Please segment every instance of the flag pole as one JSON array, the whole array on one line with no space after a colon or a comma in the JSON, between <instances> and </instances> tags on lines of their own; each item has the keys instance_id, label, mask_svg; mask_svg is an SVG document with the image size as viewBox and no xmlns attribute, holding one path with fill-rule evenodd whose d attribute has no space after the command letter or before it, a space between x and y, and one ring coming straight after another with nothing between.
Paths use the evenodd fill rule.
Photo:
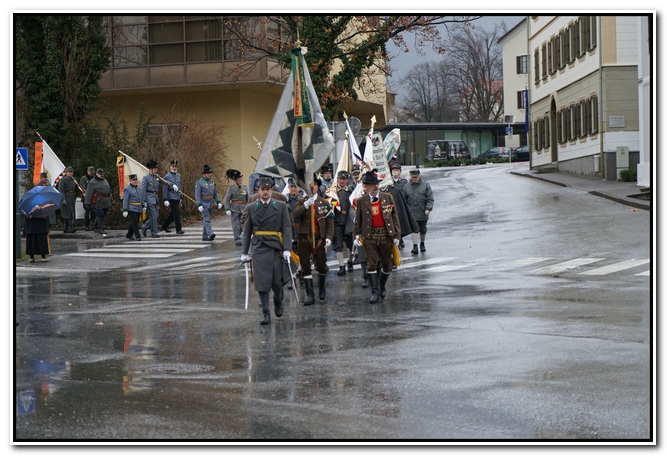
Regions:
<instances>
[{"instance_id":1,"label":"flag pole","mask_svg":"<svg viewBox=\"0 0 667 456\"><path fill-rule=\"evenodd\" d=\"M77 187L81 193L84 198L85 198L85 192L79 184L78 181L74 178L72 178L74 181ZM39 132L35 131L35 132L39 137L42 142L46 142L43 138ZM54 153L55 155L55 152Z\"/></svg>"}]
</instances>

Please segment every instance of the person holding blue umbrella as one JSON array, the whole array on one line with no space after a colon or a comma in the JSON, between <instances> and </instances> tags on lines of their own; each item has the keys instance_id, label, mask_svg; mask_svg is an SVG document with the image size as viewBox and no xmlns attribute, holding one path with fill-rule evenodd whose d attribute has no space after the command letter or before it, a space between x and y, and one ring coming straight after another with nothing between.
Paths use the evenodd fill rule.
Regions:
<instances>
[{"instance_id":1,"label":"person holding blue umbrella","mask_svg":"<svg viewBox=\"0 0 667 456\"><path fill-rule=\"evenodd\" d=\"M63 195L50 185L43 186L38 185L23 195L19 204L19 209L26 217L25 231L26 235L26 253L30 258L30 264L35 262L34 255L41 255L41 262L47 262L46 254L50 254L49 231L49 216L54 213L60 207Z\"/></svg>"}]
</instances>

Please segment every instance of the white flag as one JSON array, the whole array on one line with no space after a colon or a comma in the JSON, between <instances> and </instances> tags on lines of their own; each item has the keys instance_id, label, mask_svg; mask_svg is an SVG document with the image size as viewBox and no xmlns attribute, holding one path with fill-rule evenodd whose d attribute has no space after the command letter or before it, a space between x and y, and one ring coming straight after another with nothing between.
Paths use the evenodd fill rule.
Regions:
<instances>
[{"instance_id":1,"label":"white flag","mask_svg":"<svg viewBox=\"0 0 667 456\"><path fill-rule=\"evenodd\" d=\"M123 196L124 189L129 183L129 176L132 174L136 174L140 183L144 176L149 174L149 169L128 155L119 150L119 151L123 156L122 165L116 164L119 168L122 166L122 174L119 169L119 181L122 175L122 183L119 182L120 191L120 195Z\"/></svg>"},{"instance_id":2,"label":"white flag","mask_svg":"<svg viewBox=\"0 0 667 456\"><path fill-rule=\"evenodd\" d=\"M51 183L52 186L56 187L60 179L65 173L66 167L60 160L50 147L45 140L42 139L42 163L40 172L47 173L47 177Z\"/></svg>"}]
</instances>

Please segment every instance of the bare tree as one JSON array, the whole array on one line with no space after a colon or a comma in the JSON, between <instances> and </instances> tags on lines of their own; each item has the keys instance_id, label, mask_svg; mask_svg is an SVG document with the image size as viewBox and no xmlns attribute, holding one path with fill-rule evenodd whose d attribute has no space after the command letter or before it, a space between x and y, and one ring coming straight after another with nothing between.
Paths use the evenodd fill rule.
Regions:
<instances>
[{"instance_id":1,"label":"bare tree","mask_svg":"<svg viewBox=\"0 0 667 456\"><path fill-rule=\"evenodd\" d=\"M402 109L421 122L455 122L459 119L458 98L455 91L457 82L452 73L448 60L442 60L438 62L427 62L419 64L407 73L400 83L408 92Z\"/></svg>"},{"instance_id":2,"label":"bare tree","mask_svg":"<svg viewBox=\"0 0 667 456\"><path fill-rule=\"evenodd\" d=\"M460 121L500 121L503 114L502 50L497 41L504 32L504 23L489 32L481 29L467 28L462 28L452 33L447 58L453 68L452 75L456 78L460 109Z\"/></svg>"},{"instance_id":3,"label":"bare tree","mask_svg":"<svg viewBox=\"0 0 667 456\"><path fill-rule=\"evenodd\" d=\"M469 24L481 16L397 16L306 15L302 16L222 16L223 33L227 39L225 44L239 61L238 65L222 77L232 80L250 71L258 62L265 58L272 59L287 69L291 64L291 49L297 41L308 48L308 61L311 76L326 118L331 119L349 102L358 99L358 90L366 95L383 94L384 84L376 88L374 74L383 73L391 76L390 59L385 44L391 40L402 52L408 52L408 46L403 39L403 32L415 33L414 47L419 54L427 44L439 53L444 53L445 45L440 29L452 32Z\"/></svg>"}]
</instances>

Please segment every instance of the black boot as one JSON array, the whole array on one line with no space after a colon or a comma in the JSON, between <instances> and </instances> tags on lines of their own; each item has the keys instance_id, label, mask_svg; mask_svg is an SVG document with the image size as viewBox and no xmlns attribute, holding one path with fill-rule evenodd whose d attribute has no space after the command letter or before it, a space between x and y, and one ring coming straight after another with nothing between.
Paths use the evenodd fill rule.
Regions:
<instances>
[{"instance_id":1,"label":"black boot","mask_svg":"<svg viewBox=\"0 0 667 456\"><path fill-rule=\"evenodd\" d=\"M381 299L386 297L386 285L388 278L390 274L386 274L382 271L378 274L380 275L379 280L379 289Z\"/></svg>"},{"instance_id":2,"label":"black boot","mask_svg":"<svg viewBox=\"0 0 667 456\"><path fill-rule=\"evenodd\" d=\"M354 270L353 266L353 262L349 260L347 262L347 270L351 272L352 271Z\"/></svg>"},{"instance_id":3,"label":"black boot","mask_svg":"<svg viewBox=\"0 0 667 456\"><path fill-rule=\"evenodd\" d=\"M304 281L307 297L305 301L304 302L304 306L308 306L314 304L315 301L313 283L313 279L311 278L305 278Z\"/></svg>"},{"instance_id":4,"label":"black boot","mask_svg":"<svg viewBox=\"0 0 667 456\"><path fill-rule=\"evenodd\" d=\"M425 252L426 250L424 242L421 242L420 245L420 250L421 252Z\"/></svg>"},{"instance_id":5,"label":"black boot","mask_svg":"<svg viewBox=\"0 0 667 456\"><path fill-rule=\"evenodd\" d=\"M417 244L413 244L413 249L411 251L412 254L414 255L418 254L418 248Z\"/></svg>"},{"instance_id":6,"label":"black boot","mask_svg":"<svg viewBox=\"0 0 667 456\"><path fill-rule=\"evenodd\" d=\"M363 278L362 287L363 288L368 288L369 284L369 281L368 274L364 274Z\"/></svg>"},{"instance_id":7,"label":"black boot","mask_svg":"<svg viewBox=\"0 0 667 456\"><path fill-rule=\"evenodd\" d=\"M260 325L266 325L270 324L270 310L268 309L262 309L263 318L262 319L260 323Z\"/></svg>"},{"instance_id":8,"label":"black boot","mask_svg":"<svg viewBox=\"0 0 667 456\"><path fill-rule=\"evenodd\" d=\"M378 280L377 273L369 273L368 276L372 291L372 295L369 301L369 303L373 304L377 303L379 299L379 295Z\"/></svg>"},{"instance_id":9,"label":"black boot","mask_svg":"<svg viewBox=\"0 0 667 456\"><path fill-rule=\"evenodd\" d=\"M320 274L319 277L319 299L323 301L326 297L326 291L325 286L326 274Z\"/></svg>"},{"instance_id":10,"label":"black boot","mask_svg":"<svg viewBox=\"0 0 667 456\"><path fill-rule=\"evenodd\" d=\"M283 290L281 289L276 298L276 294L274 291L274 312L276 317L281 317L283 314L283 304L282 302L284 294Z\"/></svg>"},{"instance_id":11,"label":"black boot","mask_svg":"<svg viewBox=\"0 0 667 456\"><path fill-rule=\"evenodd\" d=\"M339 266L339 271L337 273L338 276L341 276L346 274L345 266Z\"/></svg>"}]
</instances>

